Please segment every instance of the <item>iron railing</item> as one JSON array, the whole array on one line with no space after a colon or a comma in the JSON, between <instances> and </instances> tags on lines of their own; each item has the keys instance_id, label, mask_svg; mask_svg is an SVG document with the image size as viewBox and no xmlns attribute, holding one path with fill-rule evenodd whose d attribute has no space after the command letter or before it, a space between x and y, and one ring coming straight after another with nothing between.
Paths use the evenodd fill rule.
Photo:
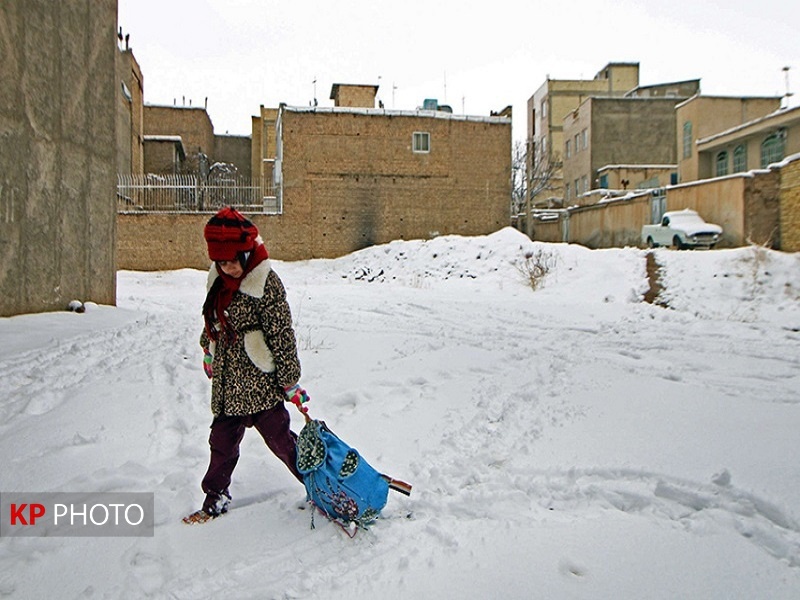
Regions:
<instances>
[{"instance_id":1,"label":"iron railing","mask_svg":"<svg viewBox=\"0 0 800 600\"><path fill-rule=\"evenodd\" d=\"M243 213L282 214L280 191L270 182L233 177L217 178L206 180L195 175L179 175L138 174L136 175L118 175L117 190L117 209L119 213L164 212L213 212L225 206L231 206Z\"/></svg>"}]
</instances>

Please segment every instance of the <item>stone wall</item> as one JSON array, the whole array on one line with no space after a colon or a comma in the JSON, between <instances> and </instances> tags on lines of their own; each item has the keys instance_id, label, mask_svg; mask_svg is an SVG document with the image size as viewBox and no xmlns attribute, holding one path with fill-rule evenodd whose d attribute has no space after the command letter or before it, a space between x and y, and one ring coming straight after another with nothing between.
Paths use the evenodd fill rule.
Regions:
<instances>
[{"instance_id":1,"label":"stone wall","mask_svg":"<svg viewBox=\"0 0 800 600\"><path fill-rule=\"evenodd\" d=\"M4 48L0 71L0 175L0 316L64 309L72 299L108 304L115 304L116 284L115 238L116 102L119 83L115 73L117 0L74 0L66 3L47 0L10 0L0 3L0 48Z\"/></svg>"}]
</instances>

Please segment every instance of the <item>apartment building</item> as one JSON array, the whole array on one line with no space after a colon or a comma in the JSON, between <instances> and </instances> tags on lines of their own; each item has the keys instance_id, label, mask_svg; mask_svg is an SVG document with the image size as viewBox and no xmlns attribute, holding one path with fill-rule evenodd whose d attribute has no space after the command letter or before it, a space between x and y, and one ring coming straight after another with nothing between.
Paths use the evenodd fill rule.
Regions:
<instances>
[{"instance_id":1,"label":"apartment building","mask_svg":"<svg viewBox=\"0 0 800 600\"><path fill-rule=\"evenodd\" d=\"M528 189L534 189L537 182L531 181L541 170L541 165L537 167L537 163L552 163L558 165L564 160L565 138L563 132L564 117L579 107L584 100L592 96L620 97L639 86L639 62L610 62L597 73L592 80L547 79L529 99L527 105L527 138L529 145L527 164L527 171L529 178ZM563 174L558 167L550 178L551 189L547 192L546 196L563 196L564 192ZM534 205L542 204L547 198L533 199Z\"/></svg>"},{"instance_id":2,"label":"apartment building","mask_svg":"<svg viewBox=\"0 0 800 600\"><path fill-rule=\"evenodd\" d=\"M676 106L676 137L678 141L678 174L679 182L687 182L714 176L708 154L703 157L699 154L698 140L704 139L762 118L780 109L781 97L729 97L696 95ZM745 164L753 166L756 154L751 150ZM740 150L736 170L744 170ZM730 169L733 169L733 154L730 154L731 163ZM737 152L734 147L730 152Z\"/></svg>"},{"instance_id":3,"label":"apartment building","mask_svg":"<svg viewBox=\"0 0 800 600\"><path fill-rule=\"evenodd\" d=\"M717 177L758 169L763 169L774 163L780 162L787 156L800 153L800 106L790 109L781 109L743 124L697 140L695 146L697 159L698 179Z\"/></svg>"}]
</instances>

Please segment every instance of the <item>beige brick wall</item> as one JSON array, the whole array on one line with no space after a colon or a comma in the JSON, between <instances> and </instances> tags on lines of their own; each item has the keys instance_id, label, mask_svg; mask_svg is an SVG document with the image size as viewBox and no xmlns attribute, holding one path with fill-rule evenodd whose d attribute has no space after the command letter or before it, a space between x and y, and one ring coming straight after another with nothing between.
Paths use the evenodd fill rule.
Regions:
<instances>
[{"instance_id":1,"label":"beige brick wall","mask_svg":"<svg viewBox=\"0 0 800 600\"><path fill-rule=\"evenodd\" d=\"M781 249L788 252L800 252L800 159L796 159L785 166L781 170L780 207Z\"/></svg>"}]
</instances>

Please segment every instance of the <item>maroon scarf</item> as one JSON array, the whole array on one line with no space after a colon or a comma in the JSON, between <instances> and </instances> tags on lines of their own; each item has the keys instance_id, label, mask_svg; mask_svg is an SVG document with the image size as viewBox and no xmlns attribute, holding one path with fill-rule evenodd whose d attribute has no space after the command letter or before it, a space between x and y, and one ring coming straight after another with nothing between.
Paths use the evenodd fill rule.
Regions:
<instances>
[{"instance_id":1,"label":"maroon scarf","mask_svg":"<svg viewBox=\"0 0 800 600\"><path fill-rule=\"evenodd\" d=\"M242 281L254 268L268 258L268 253L263 243L257 243L252 251L244 268L242 276L238 278L231 277L223 272L218 265L215 264L218 276L208 292L203 308L206 332L209 338L214 341L218 340L221 331L227 341L232 342L237 338L235 332L227 321L226 311L236 291L238 291ZM215 319L220 322L220 332L214 326Z\"/></svg>"}]
</instances>

